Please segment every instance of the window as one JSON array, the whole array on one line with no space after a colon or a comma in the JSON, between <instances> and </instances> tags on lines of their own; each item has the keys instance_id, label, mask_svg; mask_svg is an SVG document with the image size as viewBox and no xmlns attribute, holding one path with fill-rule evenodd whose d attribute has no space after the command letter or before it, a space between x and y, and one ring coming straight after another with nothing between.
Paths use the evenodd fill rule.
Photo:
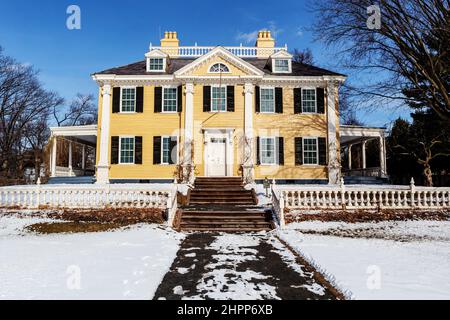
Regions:
<instances>
[{"instance_id":1,"label":"window","mask_svg":"<svg viewBox=\"0 0 450 320\"><path fill-rule=\"evenodd\" d=\"M212 92L211 99L211 111L216 112L222 112L226 111L226 87L222 86L220 87L216 86L218 87L213 87L211 88Z\"/></svg>"},{"instance_id":2,"label":"window","mask_svg":"<svg viewBox=\"0 0 450 320\"><path fill-rule=\"evenodd\" d=\"M261 88L260 91L260 111L263 112L270 113L274 113L275 111L275 97L274 88Z\"/></svg>"},{"instance_id":3,"label":"window","mask_svg":"<svg viewBox=\"0 0 450 320\"><path fill-rule=\"evenodd\" d=\"M317 165L318 163L318 139L316 138L304 138L303 141L303 163L307 165Z\"/></svg>"},{"instance_id":4,"label":"window","mask_svg":"<svg viewBox=\"0 0 450 320\"><path fill-rule=\"evenodd\" d=\"M164 71L164 59L162 58L150 58L149 61L149 70L152 71Z\"/></svg>"},{"instance_id":5,"label":"window","mask_svg":"<svg viewBox=\"0 0 450 320\"><path fill-rule=\"evenodd\" d=\"M289 72L289 60L285 59L275 59L275 66L274 71L277 72Z\"/></svg>"},{"instance_id":6,"label":"window","mask_svg":"<svg viewBox=\"0 0 450 320\"><path fill-rule=\"evenodd\" d=\"M136 88L128 88L124 87L126 88L122 88L121 95L121 112L135 112L136 102Z\"/></svg>"},{"instance_id":7,"label":"window","mask_svg":"<svg viewBox=\"0 0 450 320\"><path fill-rule=\"evenodd\" d=\"M162 137L162 144L161 151L162 149L161 156L162 156L161 163L164 164L169 164L170 162L171 153L170 146L171 137Z\"/></svg>"},{"instance_id":8,"label":"window","mask_svg":"<svg viewBox=\"0 0 450 320\"><path fill-rule=\"evenodd\" d=\"M176 112L177 110L177 88L173 88L167 87L168 88L163 88L164 92L163 97L163 112Z\"/></svg>"},{"instance_id":9,"label":"window","mask_svg":"<svg viewBox=\"0 0 450 320\"><path fill-rule=\"evenodd\" d=\"M227 73L229 72L229 68L225 65L221 63L217 63L212 66L211 67L209 72L212 73Z\"/></svg>"},{"instance_id":10,"label":"window","mask_svg":"<svg viewBox=\"0 0 450 320\"><path fill-rule=\"evenodd\" d=\"M275 164L276 160L275 155L275 139L276 138L273 137L269 138L260 138L261 148L261 164L266 165Z\"/></svg>"},{"instance_id":11,"label":"window","mask_svg":"<svg viewBox=\"0 0 450 320\"><path fill-rule=\"evenodd\" d=\"M303 89L302 92L302 111L305 113L316 113L317 111L316 98L316 90L314 89Z\"/></svg>"},{"instance_id":12,"label":"window","mask_svg":"<svg viewBox=\"0 0 450 320\"><path fill-rule=\"evenodd\" d=\"M120 138L120 164L134 164L134 157L135 141L134 137L122 137L124 138Z\"/></svg>"}]
</instances>

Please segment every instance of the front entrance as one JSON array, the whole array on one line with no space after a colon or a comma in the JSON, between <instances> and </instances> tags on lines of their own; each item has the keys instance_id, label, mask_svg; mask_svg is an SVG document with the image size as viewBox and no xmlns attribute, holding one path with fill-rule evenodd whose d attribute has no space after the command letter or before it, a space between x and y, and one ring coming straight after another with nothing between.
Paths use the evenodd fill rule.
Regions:
<instances>
[{"instance_id":1,"label":"front entrance","mask_svg":"<svg viewBox=\"0 0 450 320\"><path fill-rule=\"evenodd\" d=\"M233 130L225 129L204 129L205 149L204 157L205 165L205 170L204 175L207 177L222 177L233 176L233 153L232 136Z\"/></svg>"}]
</instances>

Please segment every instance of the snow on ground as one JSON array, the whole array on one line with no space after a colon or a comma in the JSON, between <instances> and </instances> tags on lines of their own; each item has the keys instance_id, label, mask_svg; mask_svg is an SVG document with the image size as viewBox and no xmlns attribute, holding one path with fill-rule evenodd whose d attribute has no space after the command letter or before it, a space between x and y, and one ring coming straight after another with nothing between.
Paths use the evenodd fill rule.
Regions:
<instances>
[{"instance_id":1,"label":"snow on ground","mask_svg":"<svg viewBox=\"0 0 450 320\"><path fill-rule=\"evenodd\" d=\"M248 184L245 188L248 190L255 189L256 194L258 198L258 205L263 206L267 206L265 205L271 204L271 192L269 188L268 193L269 197L266 197L266 190L262 184Z\"/></svg>"},{"instance_id":2,"label":"snow on ground","mask_svg":"<svg viewBox=\"0 0 450 320\"><path fill-rule=\"evenodd\" d=\"M359 223L353 224L338 222L319 222L315 221L290 224L285 230L280 231L280 236L308 260L333 277L338 286L351 291L355 299L450 299L450 221L406 221L371 223Z\"/></svg>"},{"instance_id":3,"label":"snow on ground","mask_svg":"<svg viewBox=\"0 0 450 320\"><path fill-rule=\"evenodd\" d=\"M49 219L41 219L34 217L0 216L0 299L151 299L165 273L169 270L183 236L161 226L144 224L109 232L73 234L38 235L22 232L24 226L40 222L49 222Z\"/></svg>"}]
</instances>

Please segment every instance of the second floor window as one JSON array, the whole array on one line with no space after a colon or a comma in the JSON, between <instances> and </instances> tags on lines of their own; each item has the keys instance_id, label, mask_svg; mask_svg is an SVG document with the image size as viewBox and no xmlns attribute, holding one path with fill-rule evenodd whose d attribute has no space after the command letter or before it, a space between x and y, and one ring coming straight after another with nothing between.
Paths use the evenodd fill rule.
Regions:
<instances>
[{"instance_id":1,"label":"second floor window","mask_svg":"<svg viewBox=\"0 0 450 320\"><path fill-rule=\"evenodd\" d=\"M302 92L302 111L305 113L316 113L317 111L316 96L316 90L314 89L303 89Z\"/></svg>"},{"instance_id":2,"label":"second floor window","mask_svg":"<svg viewBox=\"0 0 450 320\"><path fill-rule=\"evenodd\" d=\"M177 110L177 88L164 88L163 111L164 112L176 112Z\"/></svg>"},{"instance_id":3,"label":"second floor window","mask_svg":"<svg viewBox=\"0 0 450 320\"><path fill-rule=\"evenodd\" d=\"M310 165L317 165L318 163L318 139L316 138L304 138L303 141L303 164Z\"/></svg>"},{"instance_id":4,"label":"second floor window","mask_svg":"<svg viewBox=\"0 0 450 320\"><path fill-rule=\"evenodd\" d=\"M275 155L275 139L274 137L270 137L268 138L262 138L260 139L261 147L261 164L266 165L275 164L276 160Z\"/></svg>"},{"instance_id":5,"label":"second floor window","mask_svg":"<svg viewBox=\"0 0 450 320\"><path fill-rule=\"evenodd\" d=\"M149 65L149 70L152 71L164 71L164 59L162 58L150 58Z\"/></svg>"},{"instance_id":6,"label":"second floor window","mask_svg":"<svg viewBox=\"0 0 450 320\"><path fill-rule=\"evenodd\" d=\"M226 111L226 97L227 99L226 93L226 89L228 89L224 86L219 86L221 87L212 87L211 90L212 91L211 98L211 111L214 112L222 112Z\"/></svg>"},{"instance_id":7,"label":"second floor window","mask_svg":"<svg viewBox=\"0 0 450 320\"><path fill-rule=\"evenodd\" d=\"M275 59L275 66L274 71L277 72L289 72L289 60L285 59Z\"/></svg>"},{"instance_id":8,"label":"second floor window","mask_svg":"<svg viewBox=\"0 0 450 320\"><path fill-rule=\"evenodd\" d=\"M274 88L261 88L260 91L260 96L261 104L260 111L263 112L270 113L274 113L275 111L275 99Z\"/></svg>"},{"instance_id":9,"label":"second floor window","mask_svg":"<svg viewBox=\"0 0 450 320\"><path fill-rule=\"evenodd\" d=\"M120 138L120 164L132 164L134 163L134 159L135 141L133 137L124 137Z\"/></svg>"},{"instance_id":10,"label":"second floor window","mask_svg":"<svg viewBox=\"0 0 450 320\"><path fill-rule=\"evenodd\" d=\"M121 103L121 112L135 112L136 102L136 88L122 88Z\"/></svg>"}]
</instances>

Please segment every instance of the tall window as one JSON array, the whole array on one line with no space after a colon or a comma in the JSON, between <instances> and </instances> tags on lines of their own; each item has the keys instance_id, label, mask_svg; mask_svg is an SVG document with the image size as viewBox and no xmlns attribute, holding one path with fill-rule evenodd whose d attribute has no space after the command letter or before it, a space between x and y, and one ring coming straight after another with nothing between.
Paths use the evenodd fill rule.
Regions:
<instances>
[{"instance_id":1,"label":"tall window","mask_svg":"<svg viewBox=\"0 0 450 320\"><path fill-rule=\"evenodd\" d=\"M132 137L124 137L120 139L120 163L123 164L133 164L134 162L134 151L135 139Z\"/></svg>"},{"instance_id":2,"label":"tall window","mask_svg":"<svg viewBox=\"0 0 450 320\"><path fill-rule=\"evenodd\" d=\"M134 88L122 88L121 107L121 112L135 112L136 98L136 89Z\"/></svg>"},{"instance_id":3,"label":"tall window","mask_svg":"<svg viewBox=\"0 0 450 320\"><path fill-rule=\"evenodd\" d=\"M228 73L229 71L229 69L225 64L219 63L212 65L209 72L212 73L222 73L220 72Z\"/></svg>"},{"instance_id":4,"label":"tall window","mask_svg":"<svg viewBox=\"0 0 450 320\"><path fill-rule=\"evenodd\" d=\"M317 112L316 99L316 90L314 89L303 89L302 92L302 111L305 113L315 113Z\"/></svg>"},{"instance_id":5,"label":"tall window","mask_svg":"<svg viewBox=\"0 0 450 320\"><path fill-rule=\"evenodd\" d=\"M213 87L211 88L212 92L211 99L211 111L216 112L226 111L226 89L225 85L220 87Z\"/></svg>"},{"instance_id":6,"label":"tall window","mask_svg":"<svg viewBox=\"0 0 450 320\"><path fill-rule=\"evenodd\" d=\"M263 112L271 113L275 112L275 107L274 88L261 88L260 91L260 111Z\"/></svg>"},{"instance_id":7,"label":"tall window","mask_svg":"<svg viewBox=\"0 0 450 320\"><path fill-rule=\"evenodd\" d=\"M162 58L150 58L149 61L149 70L152 71L164 71L164 59Z\"/></svg>"},{"instance_id":8,"label":"tall window","mask_svg":"<svg viewBox=\"0 0 450 320\"><path fill-rule=\"evenodd\" d=\"M162 156L161 163L164 164L169 164L170 162L170 158L171 154L170 145L171 138L169 137L163 137L162 140Z\"/></svg>"},{"instance_id":9,"label":"tall window","mask_svg":"<svg viewBox=\"0 0 450 320\"><path fill-rule=\"evenodd\" d=\"M318 139L316 138L304 138L303 141L303 162L304 164L308 164L317 165L318 163Z\"/></svg>"},{"instance_id":10,"label":"tall window","mask_svg":"<svg viewBox=\"0 0 450 320\"><path fill-rule=\"evenodd\" d=\"M163 110L165 112L176 112L177 110L177 88L164 88Z\"/></svg>"},{"instance_id":11,"label":"tall window","mask_svg":"<svg viewBox=\"0 0 450 320\"><path fill-rule=\"evenodd\" d=\"M275 164L276 161L275 156L275 139L276 138L273 137L269 138L262 138L260 139L261 157L261 164Z\"/></svg>"},{"instance_id":12,"label":"tall window","mask_svg":"<svg viewBox=\"0 0 450 320\"><path fill-rule=\"evenodd\" d=\"M275 59L275 72L289 72L289 60L285 59Z\"/></svg>"}]
</instances>

